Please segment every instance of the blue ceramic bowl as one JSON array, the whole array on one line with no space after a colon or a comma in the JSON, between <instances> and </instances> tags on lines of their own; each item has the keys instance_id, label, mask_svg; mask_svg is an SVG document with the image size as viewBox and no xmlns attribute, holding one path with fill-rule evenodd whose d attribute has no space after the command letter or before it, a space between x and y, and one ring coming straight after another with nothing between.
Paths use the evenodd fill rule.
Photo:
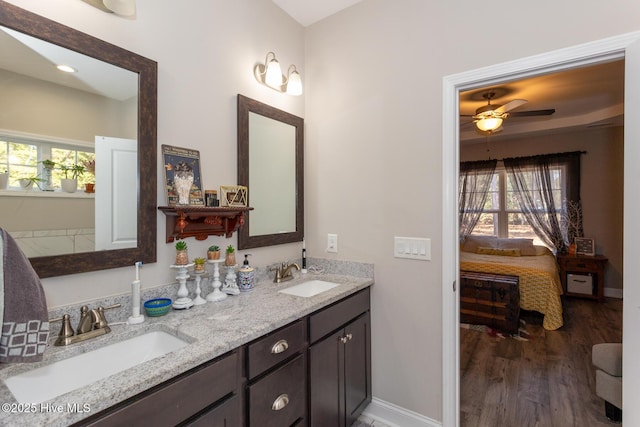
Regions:
<instances>
[{"instance_id":1,"label":"blue ceramic bowl","mask_svg":"<svg viewBox=\"0 0 640 427\"><path fill-rule=\"evenodd\" d=\"M157 317L162 316L166 314L171 310L172 306L172 300L168 298L159 298L155 299L149 300L144 303L144 308L146 312L149 317Z\"/></svg>"}]
</instances>

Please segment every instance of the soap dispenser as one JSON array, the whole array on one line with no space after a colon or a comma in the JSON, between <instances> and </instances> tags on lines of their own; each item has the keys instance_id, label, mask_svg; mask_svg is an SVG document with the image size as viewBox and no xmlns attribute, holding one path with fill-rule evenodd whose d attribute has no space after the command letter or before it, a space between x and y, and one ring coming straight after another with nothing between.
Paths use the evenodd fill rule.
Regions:
<instances>
[{"instance_id":1,"label":"soap dispenser","mask_svg":"<svg viewBox=\"0 0 640 427\"><path fill-rule=\"evenodd\" d=\"M250 266L249 263L248 256L251 254L245 254L242 268L240 268L238 272L239 286L241 292L245 292L253 290L255 283L255 269Z\"/></svg>"}]
</instances>

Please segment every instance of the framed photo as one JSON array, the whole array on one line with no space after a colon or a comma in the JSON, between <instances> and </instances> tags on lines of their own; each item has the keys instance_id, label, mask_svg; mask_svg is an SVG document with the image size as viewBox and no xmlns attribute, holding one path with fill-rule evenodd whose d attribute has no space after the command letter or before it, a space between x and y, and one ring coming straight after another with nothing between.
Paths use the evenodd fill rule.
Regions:
<instances>
[{"instance_id":1,"label":"framed photo","mask_svg":"<svg viewBox=\"0 0 640 427\"><path fill-rule=\"evenodd\" d=\"M248 190L246 186L234 185L236 186L221 186L221 200L222 206L235 207L247 207L247 192Z\"/></svg>"},{"instance_id":2,"label":"framed photo","mask_svg":"<svg viewBox=\"0 0 640 427\"><path fill-rule=\"evenodd\" d=\"M595 243L593 238L589 238L575 237L576 251L576 255L580 255L595 256Z\"/></svg>"},{"instance_id":3,"label":"framed photo","mask_svg":"<svg viewBox=\"0 0 640 427\"><path fill-rule=\"evenodd\" d=\"M179 204L187 204L193 206L205 206L204 195L201 183L201 177L200 158L199 151L190 149L166 145L162 145L162 157L165 174L165 187L167 198L167 205L174 206ZM182 177L192 175L193 177L192 184L190 178L188 181ZM180 188L185 182L190 183L190 187L187 183L186 189ZM179 196L182 195L182 203Z\"/></svg>"}]
</instances>

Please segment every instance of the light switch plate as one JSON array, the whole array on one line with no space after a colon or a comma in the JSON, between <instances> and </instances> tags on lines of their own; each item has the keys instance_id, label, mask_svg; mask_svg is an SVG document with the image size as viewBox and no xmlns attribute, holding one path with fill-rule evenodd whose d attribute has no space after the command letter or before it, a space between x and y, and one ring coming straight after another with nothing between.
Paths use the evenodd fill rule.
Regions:
<instances>
[{"instance_id":1,"label":"light switch plate","mask_svg":"<svg viewBox=\"0 0 640 427\"><path fill-rule=\"evenodd\" d=\"M396 237L394 237L394 257L421 260L427 261L431 259L431 244L430 239L426 238Z\"/></svg>"}]
</instances>

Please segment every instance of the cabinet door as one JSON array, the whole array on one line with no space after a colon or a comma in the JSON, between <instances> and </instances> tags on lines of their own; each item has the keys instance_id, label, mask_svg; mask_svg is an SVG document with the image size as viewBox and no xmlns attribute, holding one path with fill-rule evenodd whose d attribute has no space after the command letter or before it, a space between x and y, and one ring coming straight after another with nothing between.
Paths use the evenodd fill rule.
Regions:
<instances>
[{"instance_id":1,"label":"cabinet door","mask_svg":"<svg viewBox=\"0 0 640 427\"><path fill-rule=\"evenodd\" d=\"M242 425L241 418L242 418L241 405L241 400L238 395L234 395L222 403L196 418L184 424L184 426L195 427L230 427Z\"/></svg>"},{"instance_id":2,"label":"cabinet door","mask_svg":"<svg viewBox=\"0 0 640 427\"><path fill-rule=\"evenodd\" d=\"M341 340L344 336L344 331L340 330L313 345L309 349L310 411L309 415L311 427L325 427L330 426L345 427L344 408L344 366L343 359L344 345Z\"/></svg>"},{"instance_id":3,"label":"cabinet door","mask_svg":"<svg viewBox=\"0 0 640 427\"><path fill-rule=\"evenodd\" d=\"M371 401L371 376L370 343L370 315L367 313L346 326L343 335L349 339L344 345L345 406L346 426L351 426L366 407Z\"/></svg>"}]
</instances>

